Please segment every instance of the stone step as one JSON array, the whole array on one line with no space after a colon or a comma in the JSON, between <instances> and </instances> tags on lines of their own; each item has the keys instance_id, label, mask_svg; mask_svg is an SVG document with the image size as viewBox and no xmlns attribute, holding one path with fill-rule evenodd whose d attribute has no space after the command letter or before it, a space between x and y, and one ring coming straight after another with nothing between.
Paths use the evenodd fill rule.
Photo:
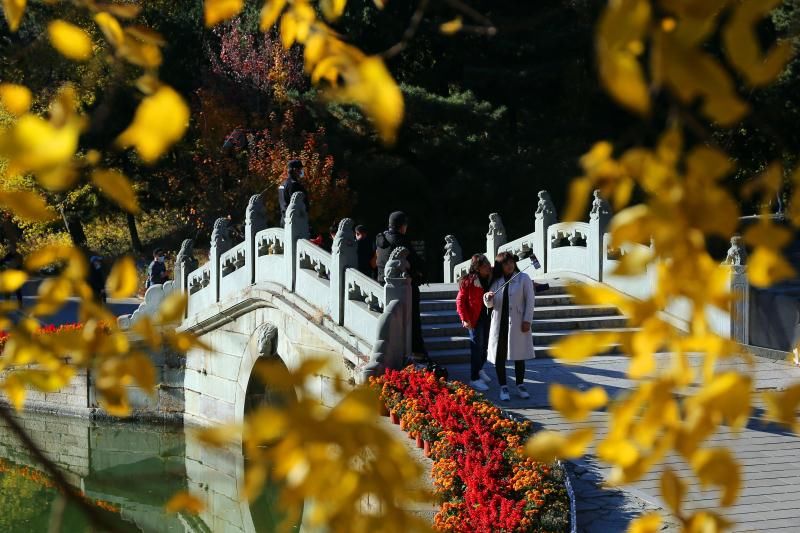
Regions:
<instances>
[{"instance_id":1,"label":"stone step","mask_svg":"<svg viewBox=\"0 0 800 533\"><path fill-rule=\"evenodd\" d=\"M424 285L420 287L421 301L442 300L455 300L458 293L458 286L455 284L433 284L431 285ZM544 296L568 296L569 294L566 286L562 285L551 286L547 291L540 291L536 294L537 299Z\"/></svg>"},{"instance_id":2,"label":"stone step","mask_svg":"<svg viewBox=\"0 0 800 533\"><path fill-rule=\"evenodd\" d=\"M615 328L621 328L627 326L627 318L620 315L612 316L594 316L563 318L558 318L534 319L532 325L533 332L542 332L564 330L589 330Z\"/></svg>"},{"instance_id":3,"label":"stone step","mask_svg":"<svg viewBox=\"0 0 800 533\"><path fill-rule=\"evenodd\" d=\"M428 350L430 357L435 361L441 364L451 364L468 363L470 360L470 352L469 348L456 348L454 349L446 349ZM554 358L550 350L550 346L535 346L536 358ZM610 347L605 351L597 355L623 355L620 349L620 346L615 344Z\"/></svg>"},{"instance_id":4,"label":"stone step","mask_svg":"<svg viewBox=\"0 0 800 533\"><path fill-rule=\"evenodd\" d=\"M548 294L536 295L535 302L535 308L559 306L575 306L574 297L567 294L558 294L554 295ZM455 299L447 299L438 298L434 299L421 299L420 304L420 309L424 312L431 311L452 310L456 309Z\"/></svg>"},{"instance_id":5,"label":"stone step","mask_svg":"<svg viewBox=\"0 0 800 533\"><path fill-rule=\"evenodd\" d=\"M566 306L539 306L534 309L534 318L538 319L555 318L561 318L611 316L615 316L619 314L618 310L612 306L581 306L570 305ZM429 325L452 323L460 326L461 321L455 309L427 311L421 312L422 326Z\"/></svg>"},{"instance_id":6,"label":"stone step","mask_svg":"<svg viewBox=\"0 0 800 533\"><path fill-rule=\"evenodd\" d=\"M429 352L435 351L460 349L468 351L469 345L469 339L465 334L462 328L461 333L453 335L431 335L424 338L426 346ZM534 328L533 336L535 348L542 348L547 347L569 335L575 333L575 330L563 330L537 331ZM631 332L638 330L635 328L613 327L608 326L585 331L600 332Z\"/></svg>"},{"instance_id":7,"label":"stone step","mask_svg":"<svg viewBox=\"0 0 800 533\"><path fill-rule=\"evenodd\" d=\"M586 319L595 318L603 321L604 326L618 325L615 320L613 325L604 321L621 318L616 309L602 306L570 306L566 308L550 308L536 309L534 313L534 329L545 331L552 327L551 322L563 323L564 319ZM422 325L423 335L440 336L465 335L465 331L457 314L451 311L436 311L422 314ZM597 325L590 321L579 326L589 329ZM537 326L543 323L545 324L544 328Z\"/></svg>"}]
</instances>

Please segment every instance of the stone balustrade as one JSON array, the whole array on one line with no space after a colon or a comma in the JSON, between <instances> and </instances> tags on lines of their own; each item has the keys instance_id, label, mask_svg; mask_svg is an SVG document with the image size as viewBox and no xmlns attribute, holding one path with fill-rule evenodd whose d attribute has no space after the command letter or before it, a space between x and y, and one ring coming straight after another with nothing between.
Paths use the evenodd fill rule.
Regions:
<instances>
[{"instance_id":1,"label":"stone balustrade","mask_svg":"<svg viewBox=\"0 0 800 533\"><path fill-rule=\"evenodd\" d=\"M507 242L500 214L492 213L486 240L486 255L492 261L497 252L508 251L518 256L520 270L529 267L532 255L536 255L541 265L540 269L529 268L528 273L531 277L560 276L586 282L600 282L636 299L646 299L653 295L656 287L656 267L652 264L642 275L624 276L614 274L623 256L628 253L649 251L650 247L639 244L627 244L620 249L612 249L609 245L611 235L605 231L611 218L611 207L595 190L588 222L559 222L547 191L541 191L535 215L534 232ZM710 325L717 333L747 344L749 327L748 298L749 292L743 260L727 261L731 266L731 288L734 298L734 307L727 312L713 307L706 310ZM455 236L449 234L446 238L444 269L444 282L455 282L469 270L470 260L455 263L464 256ZM665 317L684 330L691 319L691 302L675 299L664 309ZM729 256L743 257L740 239L734 238Z\"/></svg>"},{"instance_id":2,"label":"stone balustrade","mask_svg":"<svg viewBox=\"0 0 800 533\"><path fill-rule=\"evenodd\" d=\"M283 228L267 228L261 195L254 195L248 206L245 227L245 241L232 243L227 219L218 219L214 225L208 262L181 276L186 279L177 285L171 282L149 288L144 299L161 302L168 290L182 290L189 295L184 325L191 323L194 317L218 306L235 305L243 290L255 285L274 292L287 291L293 293L323 317L327 316L350 335L357 337L356 346L372 349L380 343L382 360L371 367L373 373L387 365L397 367L410 352L410 283L402 270L387 272L387 284L385 288L374 280L358 272L353 222L349 219L342 220L330 253L309 241L308 217L301 193L297 193L290 203ZM134 314L120 317L119 325L128 329L140 315L155 314L158 306L151 303L140 307ZM183 243L181 265L194 265L185 254L191 254L191 244ZM384 317L392 300L398 300L391 313ZM381 338L389 334L384 323L391 323L392 338Z\"/></svg>"}]
</instances>

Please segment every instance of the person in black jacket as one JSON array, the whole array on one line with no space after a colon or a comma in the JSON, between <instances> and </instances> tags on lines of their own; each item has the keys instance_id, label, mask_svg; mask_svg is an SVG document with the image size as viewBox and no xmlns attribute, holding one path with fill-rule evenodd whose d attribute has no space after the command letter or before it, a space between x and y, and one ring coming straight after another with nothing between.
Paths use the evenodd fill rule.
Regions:
<instances>
[{"instance_id":1,"label":"person in black jacket","mask_svg":"<svg viewBox=\"0 0 800 533\"><path fill-rule=\"evenodd\" d=\"M392 213L389 218L389 228L377 236L375 240L377 261L377 278L381 286L385 284L384 270L392 251L398 247L405 247L409 252L408 258L409 266L409 276L412 282L412 350L416 358L428 359L421 328L420 307L420 285L424 280L424 270L423 261L415 251L410 240L406 235L408 227L408 220L405 213L398 211Z\"/></svg>"},{"instance_id":2,"label":"person in black jacket","mask_svg":"<svg viewBox=\"0 0 800 533\"><path fill-rule=\"evenodd\" d=\"M106 275L103 268L103 258L99 256L92 256L90 259L90 269L88 281L97 302L105 303L107 301L106 292Z\"/></svg>"},{"instance_id":3,"label":"person in black jacket","mask_svg":"<svg viewBox=\"0 0 800 533\"><path fill-rule=\"evenodd\" d=\"M355 229L358 263L358 270L362 273L374 279L376 278L375 246L374 241L369 240L368 231L364 225L358 225Z\"/></svg>"},{"instance_id":4,"label":"person in black jacket","mask_svg":"<svg viewBox=\"0 0 800 533\"><path fill-rule=\"evenodd\" d=\"M284 222L285 214L291 200L292 196L295 192L303 192L305 196L305 204L307 212L309 208L309 199L307 191L301 182L303 175L303 166L301 161L297 159L292 159L287 165L287 179L278 187L278 197L281 214L280 219L280 227L284 227Z\"/></svg>"}]
</instances>

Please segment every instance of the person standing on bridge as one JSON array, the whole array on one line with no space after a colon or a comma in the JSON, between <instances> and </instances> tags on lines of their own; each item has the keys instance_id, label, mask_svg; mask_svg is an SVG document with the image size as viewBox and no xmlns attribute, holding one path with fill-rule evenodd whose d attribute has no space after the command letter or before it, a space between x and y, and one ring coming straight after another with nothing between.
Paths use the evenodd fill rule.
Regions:
<instances>
[{"instance_id":1,"label":"person standing on bridge","mask_svg":"<svg viewBox=\"0 0 800 533\"><path fill-rule=\"evenodd\" d=\"M304 193L304 199L307 213L309 209L309 199L308 194L301 181L304 175L303 166L301 161L297 159L292 159L287 165L287 176L285 181L278 187L278 199L281 213L280 220L280 227L284 227L285 221L285 215L291 200L292 196L295 192L300 192Z\"/></svg>"},{"instance_id":2,"label":"person standing on bridge","mask_svg":"<svg viewBox=\"0 0 800 533\"><path fill-rule=\"evenodd\" d=\"M488 347L488 359L495 364L500 390L500 401L510 400L506 379L506 360L514 361L517 393L522 398L527 400L530 396L524 386L525 368L525 361L535 357L531 326L534 309L534 284L529 276L517 268L517 258L509 252L501 252L496 257L492 285L483 297L485 306L491 310L491 322Z\"/></svg>"},{"instance_id":3,"label":"person standing on bridge","mask_svg":"<svg viewBox=\"0 0 800 533\"><path fill-rule=\"evenodd\" d=\"M469 271L459 281L459 290L456 300L457 311L464 327L468 330L470 340L471 360L471 376L470 386L479 391L485 391L489 389L487 384L491 382L491 377L482 369L487 359L489 332L491 317L488 310L483 304L483 296L491 285L492 265L484 254L474 254L471 259Z\"/></svg>"},{"instance_id":4,"label":"person standing on bridge","mask_svg":"<svg viewBox=\"0 0 800 533\"><path fill-rule=\"evenodd\" d=\"M392 251L399 247L404 247L408 250L409 274L412 284L412 352L417 359L428 360L428 355L424 343L421 326L420 305L421 296L419 287L424 280L424 271L422 259L419 257L406 234L408 229L408 218L404 212L396 211L389 216L389 226L387 230L377 235L375 242L376 246L377 280L381 285L385 285L385 269Z\"/></svg>"},{"instance_id":5,"label":"person standing on bridge","mask_svg":"<svg viewBox=\"0 0 800 533\"><path fill-rule=\"evenodd\" d=\"M167 272L165 263L166 255L164 250L158 247L153 253L154 258L148 267L148 276L145 284L147 288L157 284L162 284L167 281L169 277Z\"/></svg>"}]
</instances>

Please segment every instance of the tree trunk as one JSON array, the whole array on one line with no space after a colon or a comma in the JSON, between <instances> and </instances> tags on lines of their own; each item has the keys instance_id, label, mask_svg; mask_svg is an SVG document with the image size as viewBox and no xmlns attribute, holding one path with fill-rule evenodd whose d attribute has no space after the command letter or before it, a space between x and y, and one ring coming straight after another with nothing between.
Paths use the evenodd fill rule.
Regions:
<instances>
[{"instance_id":1,"label":"tree trunk","mask_svg":"<svg viewBox=\"0 0 800 533\"><path fill-rule=\"evenodd\" d=\"M85 251L87 250L87 240L81 219L80 217L73 213L69 213L62 209L61 212L64 223L72 241L75 246Z\"/></svg>"},{"instance_id":2,"label":"tree trunk","mask_svg":"<svg viewBox=\"0 0 800 533\"><path fill-rule=\"evenodd\" d=\"M142 246L136 225L135 221L135 217L130 213L126 213L127 223L128 229L130 234L131 244L134 251L138 253L142 253Z\"/></svg>"}]
</instances>

